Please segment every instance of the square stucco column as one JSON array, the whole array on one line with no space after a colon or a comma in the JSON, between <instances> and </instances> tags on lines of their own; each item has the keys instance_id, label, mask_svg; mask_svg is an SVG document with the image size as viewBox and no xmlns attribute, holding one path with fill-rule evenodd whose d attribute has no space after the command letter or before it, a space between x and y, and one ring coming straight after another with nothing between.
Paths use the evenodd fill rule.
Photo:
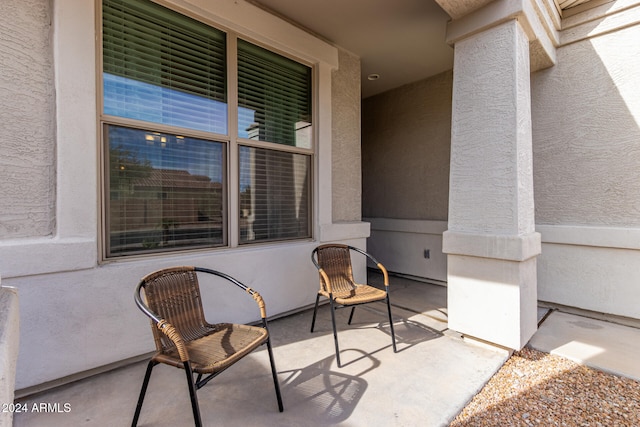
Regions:
<instances>
[{"instance_id":1,"label":"square stucco column","mask_svg":"<svg viewBox=\"0 0 640 427\"><path fill-rule=\"evenodd\" d=\"M529 41L517 19L513 19L455 42L449 209L449 229L444 233L443 250L448 256L448 302L449 328L473 337L513 349L521 349L537 329L536 257L540 252L540 235L535 232L533 189L530 84Z\"/></svg>"}]
</instances>

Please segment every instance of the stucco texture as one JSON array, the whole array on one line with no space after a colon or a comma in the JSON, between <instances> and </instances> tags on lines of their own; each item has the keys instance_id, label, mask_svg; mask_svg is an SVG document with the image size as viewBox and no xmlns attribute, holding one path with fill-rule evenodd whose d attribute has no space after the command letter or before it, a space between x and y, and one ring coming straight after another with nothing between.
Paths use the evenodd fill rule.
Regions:
<instances>
[{"instance_id":1,"label":"stucco texture","mask_svg":"<svg viewBox=\"0 0 640 427\"><path fill-rule=\"evenodd\" d=\"M640 26L635 26L565 46L557 50L558 64L551 68L532 75L532 102L535 200L536 204L536 224L558 224L630 227L640 227L640 181L638 171L640 163L640 47Z\"/></svg>"},{"instance_id":2,"label":"stucco texture","mask_svg":"<svg viewBox=\"0 0 640 427\"><path fill-rule=\"evenodd\" d=\"M447 220L448 209L452 95L453 73L449 71L427 79L398 88L363 100L362 156L363 160L363 216L368 217L409 219Z\"/></svg>"},{"instance_id":3,"label":"stucco texture","mask_svg":"<svg viewBox=\"0 0 640 427\"><path fill-rule=\"evenodd\" d=\"M45 236L52 234L54 229L55 189L55 134L54 115L55 103L53 83L52 50L50 44L51 21L50 0L22 0L18 2L6 1L0 2L0 108L2 112L2 124L0 128L0 224L0 239Z\"/></svg>"},{"instance_id":4,"label":"stucco texture","mask_svg":"<svg viewBox=\"0 0 640 427\"><path fill-rule=\"evenodd\" d=\"M510 235L525 235L534 231L534 216L532 176L531 142L529 43L524 32L516 20L511 20L456 43L452 119L449 230L479 234Z\"/></svg>"},{"instance_id":5,"label":"stucco texture","mask_svg":"<svg viewBox=\"0 0 640 427\"><path fill-rule=\"evenodd\" d=\"M332 72L332 221L337 222L360 221L361 217L361 167L360 144L361 106L360 71L360 58L343 50L339 50L339 69Z\"/></svg>"}]
</instances>

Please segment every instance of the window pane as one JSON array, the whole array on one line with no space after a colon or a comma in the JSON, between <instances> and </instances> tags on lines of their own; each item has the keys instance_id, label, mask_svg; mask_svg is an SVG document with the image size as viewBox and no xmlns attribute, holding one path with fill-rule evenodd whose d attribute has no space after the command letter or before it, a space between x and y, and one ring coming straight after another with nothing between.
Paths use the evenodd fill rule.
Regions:
<instances>
[{"instance_id":1,"label":"window pane","mask_svg":"<svg viewBox=\"0 0 640 427\"><path fill-rule=\"evenodd\" d=\"M311 156L259 148L240 146L240 243L310 237L310 174Z\"/></svg>"},{"instance_id":2,"label":"window pane","mask_svg":"<svg viewBox=\"0 0 640 427\"><path fill-rule=\"evenodd\" d=\"M227 134L226 66L226 38L224 33L207 25L146 0L103 0L103 56L104 114L223 134Z\"/></svg>"},{"instance_id":3,"label":"window pane","mask_svg":"<svg viewBox=\"0 0 640 427\"><path fill-rule=\"evenodd\" d=\"M108 144L106 192L109 198L107 227L108 231L107 251L109 256L155 252L184 248L217 246L225 243L225 221L222 213L225 196L225 145L218 142L115 126L105 125L105 138Z\"/></svg>"},{"instance_id":4,"label":"window pane","mask_svg":"<svg viewBox=\"0 0 640 427\"><path fill-rule=\"evenodd\" d=\"M311 149L311 115L311 68L244 41L238 39L238 131L240 137Z\"/></svg>"}]
</instances>

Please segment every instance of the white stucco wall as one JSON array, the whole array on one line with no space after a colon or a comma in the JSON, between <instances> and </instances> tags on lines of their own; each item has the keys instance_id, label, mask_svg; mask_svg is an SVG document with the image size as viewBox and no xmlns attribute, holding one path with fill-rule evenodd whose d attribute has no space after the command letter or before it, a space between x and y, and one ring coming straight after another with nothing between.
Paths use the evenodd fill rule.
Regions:
<instances>
[{"instance_id":1,"label":"white stucco wall","mask_svg":"<svg viewBox=\"0 0 640 427\"><path fill-rule=\"evenodd\" d=\"M364 218L371 223L371 235L367 243L368 250L391 272L430 280L440 284L445 284L447 280L447 257L442 251L443 234L447 229L447 221L391 219L387 218Z\"/></svg>"},{"instance_id":2,"label":"white stucco wall","mask_svg":"<svg viewBox=\"0 0 640 427\"><path fill-rule=\"evenodd\" d=\"M532 75L533 113L534 178L537 229L542 233L543 248L539 261L538 291L540 300L611 314L640 318L640 306L637 302L640 289L640 182L637 175L640 161L640 8L637 1L615 1L563 20L562 46L557 49L558 64L554 67Z\"/></svg>"},{"instance_id":3,"label":"white stucco wall","mask_svg":"<svg viewBox=\"0 0 640 427\"><path fill-rule=\"evenodd\" d=\"M163 267L175 265L195 265L224 271L261 293L265 300L268 317L313 303L318 284L317 273L309 258L315 242L302 242L296 244L278 245L268 248L255 248L159 258L155 260L115 263L87 270L15 278L2 280L19 289L21 308L21 333L16 386L18 390L112 363L152 351L154 347L148 320L135 306L132 293L139 279L147 273ZM224 296L211 297L213 288L202 284L204 306L209 321L247 322L259 320L259 312L253 300L227 286ZM237 296L244 310L234 310L231 295ZM348 242L360 246L364 241L356 239Z\"/></svg>"},{"instance_id":4,"label":"white stucco wall","mask_svg":"<svg viewBox=\"0 0 640 427\"><path fill-rule=\"evenodd\" d=\"M26 52L37 62L52 62L54 80L42 78L55 92L55 107L41 117L19 124L16 132L48 135L43 144L47 150L55 150L55 179L43 177L32 171L25 186L41 186L42 179L56 188L47 187L46 194L55 198L55 229L49 234L42 232L28 238L10 238L0 234L0 271L4 285L16 287L21 295L21 327L16 389L25 389L151 351L153 347L148 321L133 304L133 291L139 279L150 271L172 265L199 265L227 272L264 295L270 317L313 303L317 287L317 273L310 260L311 250L320 242L337 240L364 248L370 227L356 218L336 223L332 217L334 198L331 181L347 179L344 168L332 169L332 108L357 111L359 101L350 95L359 90L359 81L343 81L345 100L331 94L332 77L341 76L338 49L242 0L222 0L215 4L202 0L172 2L206 21L263 43L314 65L316 80L314 194L314 240L239 247L99 263L99 131L97 110L96 11L99 2L79 0L13 2L18 15L32 17L25 25L36 28L47 27L52 16L47 50L33 50L16 43L13 38L2 39L1 53L9 52L7 61ZM204 310L215 314L211 321L225 317L232 321L258 320L259 312L232 313L228 306L216 299L209 299ZM31 161L42 147L26 144L19 147L25 155L13 158L16 170L31 170ZM359 134L353 131L339 143L341 152L353 158L359 151ZM24 79L2 89L18 94L38 79L27 74ZM348 65L342 70L348 75L360 65L354 58L346 58ZM35 14L30 7L52 5L50 13ZM6 200L2 200L0 215L7 213ZM19 211L23 216L29 211L25 208ZM363 263L358 269L361 275L364 271ZM3 114L7 104L1 104Z\"/></svg>"}]
</instances>

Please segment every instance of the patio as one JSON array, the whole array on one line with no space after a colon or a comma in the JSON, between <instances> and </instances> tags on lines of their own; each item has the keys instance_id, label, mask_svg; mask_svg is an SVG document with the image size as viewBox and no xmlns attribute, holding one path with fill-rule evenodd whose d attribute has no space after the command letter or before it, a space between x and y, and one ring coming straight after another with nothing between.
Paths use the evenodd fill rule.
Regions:
<instances>
[{"instance_id":1,"label":"patio","mask_svg":"<svg viewBox=\"0 0 640 427\"><path fill-rule=\"evenodd\" d=\"M374 426L411 425L446 426L502 365L509 352L464 341L459 335L447 330L446 288L398 277L391 277L393 313L399 352L393 354L383 303L357 309L352 326L346 327L348 310L337 310L343 368L336 367L330 317L327 304L320 308L314 334L309 332L312 310L273 320L270 326L285 408L283 414L278 411L265 348L255 352L199 390L198 394L204 425L279 426ZM46 412L15 413L14 427L44 425L51 427L77 425L116 426L130 425L146 365L143 361L42 393L17 400L30 408L39 403L51 404ZM154 370L140 418L140 426L186 426L194 424L183 371L165 366L158 366Z\"/></svg>"}]
</instances>

